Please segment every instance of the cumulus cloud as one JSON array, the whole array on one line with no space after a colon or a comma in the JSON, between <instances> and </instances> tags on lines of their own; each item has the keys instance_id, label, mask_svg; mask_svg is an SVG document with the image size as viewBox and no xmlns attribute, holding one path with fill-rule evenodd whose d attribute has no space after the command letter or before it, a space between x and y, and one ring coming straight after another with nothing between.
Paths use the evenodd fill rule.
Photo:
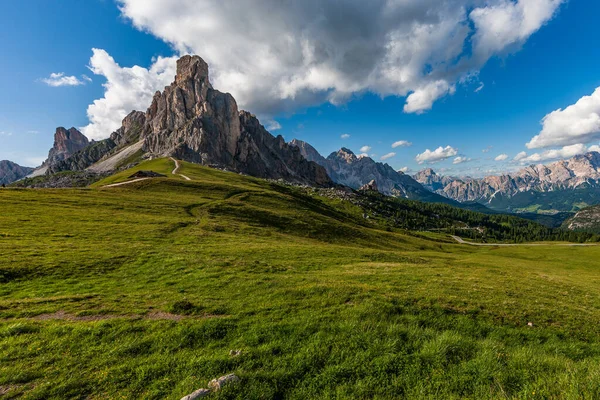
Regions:
<instances>
[{"instance_id":1,"label":"cumulus cloud","mask_svg":"<svg viewBox=\"0 0 600 400\"><path fill-rule=\"evenodd\" d=\"M544 24L551 19L559 7L566 0L498 0L496 1L487 1L487 6L475 8L470 14L470 18L475 27L475 33L473 37L473 54L476 59L485 60L494 55L512 49L521 45Z\"/></svg>"},{"instance_id":2,"label":"cumulus cloud","mask_svg":"<svg viewBox=\"0 0 600 400\"><path fill-rule=\"evenodd\" d=\"M495 161L505 161L510 157L506 154L502 154L498 155L495 159Z\"/></svg>"},{"instance_id":3,"label":"cumulus cloud","mask_svg":"<svg viewBox=\"0 0 600 400\"><path fill-rule=\"evenodd\" d=\"M462 156L458 156L453 160L453 164L456 165L472 161L472 159L467 157Z\"/></svg>"},{"instance_id":4,"label":"cumulus cloud","mask_svg":"<svg viewBox=\"0 0 600 400\"><path fill-rule=\"evenodd\" d=\"M51 73L49 77L41 79L41 81L49 86L53 87L74 86L79 86L91 81L90 77L83 75L81 79L75 76L68 76L61 72L59 73Z\"/></svg>"},{"instance_id":5,"label":"cumulus cloud","mask_svg":"<svg viewBox=\"0 0 600 400\"><path fill-rule=\"evenodd\" d=\"M82 128L82 132L90 139L103 139L109 136L112 132L120 127L122 119L133 110L144 111L150 106L154 93L173 82L176 72L176 57L168 58L157 57L148 69L139 66L129 67L122 67L103 49L93 49L93 55L90 60L89 68L96 75L102 76L107 79L104 85L104 97L95 101L88 106L87 113L90 123Z\"/></svg>"},{"instance_id":6,"label":"cumulus cloud","mask_svg":"<svg viewBox=\"0 0 600 400\"><path fill-rule=\"evenodd\" d=\"M395 152L391 152L387 154L386 154L380 157L381 161L383 161L387 160L396 156L396 154Z\"/></svg>"},{"instance_id":7,"label":"cumulus cloud","mask_svg":"<svg viewBox=\"0 0 600 400\"><path fill-rule=\"evenodd\" d=\"M277 121L273 120L267 120L265 125L267 130L273 132L271 131L276 131L282 129L282 128L281 124Z\"/></svg>"},{"instance_id":8,"label":"cumulus cloud","mask_svg":"<svg viewBox=\"0 0 600 400\"><path fill-rule=\"evenodd\" d=\"M445 160L458 154L458 151L454 148L450 146L442 147L441 146L433 151L429 149L422 153L417 155L416 158L417 163L421 164L426 163L434 163Z\"/></svg>"},{"instance_id":9,"label":"cumulus cloud","mask_svg":"<svg viewBox=\"0 0 600 400\"><path fill-rule=\"evenodd\" d=\"M439 80L438 81L432 82L424 86L419 88L413 92L407 97L405 106L404 107L404 112L409 113L415 113L419 114L431 109L436 100L448 94L454 94L455 90L456 90L454 85L450 85L446 80Z\"/></svg>"},{"instance_id":10,"label":"cumulus cloud","mask_svg":"<svg viewBox=\"0 0 600 400\"><path fill-rule=\"evenodd\" d=\"M489 153L493 147L494 146L489 145L491 146L489 146L484 149L482 149L482 153Z\"/></svg>"},{"instance_id":11,"label":"cumulus cloud","mask_svg":"<svg viewBox=\"0 0 600 400\"><path fill-rule=\"evenodd\" d=\"M526 146L530 149L569 145L581 143L587 143L600 138L600 87L598 87L591 96L585 96L578 100L575 104L571 105L564 109L559 109L552 112L545 116L542 121L543 128L541 132L530 141Z\"/></svg>"},{"instance_id":12,"label":"cumulus cloud","mask_svg":"<svg viewBox=\"0 0 600 400\"><path fill-rule=\"evenodd\" d=\"M408 147L412 146L412 142L411 142L404 140L399 140L401 141L397 141L392 144L392 148L404 147Z\"/></svg>"},{"instance_id":13,"label":"cumulus cloud","mask_svg":"<svg viewBox=\"0 0 600 400\"><path fill-rule=\"evenodd\" d=\"M352 136L349 134L343 134L339 137L344 140L351 138L350 137Z\"/></svg>"},{"instance_id":14,"label":"cumulus cloud","mask_svg":"<svg viewBox=\"0 0 600 400\"><path fill-rule=\"evenodd\" d=\"M523 164L533 163L537 163L545 161L561 159L566 158L570 158L576 155L582 154L591 151L583 144L575 144L573 145L565 146L560 149L553 149L547 150L541 153L535 153L527 156L525 152L520 153L515 160L519 161Z\"/></svg>"},{"instance_id":15,"label":"cumulus cloud","mask_svg":"<svg viewBox=\"0 0 600 400\"><path fill-rule=\"evenodd\" d=\"M409 167L406 166L401 168L397 171L407 174L406 173L412 172L411 171L411 169Z\"/></svg>"},{"instance_id":16,"label":"cumulus cloud","mask_svg":"<svg viewBox=\"0 0 600 400\"><path fill-rule=\"evenodd\" d=\"M520 161L526 158L527 157L527 153L525 151L521 151L523 152L519 152L514 158L514 161Z\"/></svg>"},{"instance_id":17,"label":"cumulus cloud","mask_svg":"<svg viewBox=\"0 0 600 400\"><path fill-rule=\"evenodd\" d=\"M232 93L242 107L264 117L326 102L341 104L357 93L370 92L383 96L408 96L404 110L411 113L420 113L430 109L435 101L454 92L458 81L481 68L490 57L516 49L553 16L562 0L369 0L307 0L301 1L247 0L241 8L238 0L117 0L123 16L127 18L139 29L151 33L172 45L178 53L197 53L209 63L215 87Z\"/></svg>"},{"instance_id":18,"label":"cumulus cloud","mask_svg":"<svg viewBox=\"0 0 600 400\"><path fill-rule=\"evenodd\" d=\"M371 147L369 146L364 146L360 148L360 152L363 153L368 153L371 149Z\"/></svg>"},{"instance_id":19,"label":"cumulus cloud","mask_svg":"<svg viewBox=\"0 0 600 400\"><path fill-rule=\"evenodd\" d=\"M589 147L588 151L593 152L600 152L600 146L598 145L593 145Z\"/></svg>"}]
</instances>

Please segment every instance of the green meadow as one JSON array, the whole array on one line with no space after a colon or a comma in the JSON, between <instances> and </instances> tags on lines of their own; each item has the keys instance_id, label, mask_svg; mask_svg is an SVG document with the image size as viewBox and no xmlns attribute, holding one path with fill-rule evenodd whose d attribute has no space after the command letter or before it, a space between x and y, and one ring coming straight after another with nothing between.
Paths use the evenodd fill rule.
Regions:
<instances>
[{"instance_id":1,"label":"green meadow","mask_svg":"<svg viewBox=\"0 0 600 400\"><path fill-rule=\"evenodd\" d=\"M192 181L171 174L174 162L160 158L110 177L86 189L0 189L0 396L9 399L179 399L220 376L234 372L241 380L208 398L222 399L600 399L600 247L539 246L479 247L455 244L445 234L415 233L383 227L363 219L363 210L344 201L311 195L301 189L184 163L179 170ZM150 169L168 176L110 188L103 186L124 181L137 169Z\"/></svg>"}]
</instances>

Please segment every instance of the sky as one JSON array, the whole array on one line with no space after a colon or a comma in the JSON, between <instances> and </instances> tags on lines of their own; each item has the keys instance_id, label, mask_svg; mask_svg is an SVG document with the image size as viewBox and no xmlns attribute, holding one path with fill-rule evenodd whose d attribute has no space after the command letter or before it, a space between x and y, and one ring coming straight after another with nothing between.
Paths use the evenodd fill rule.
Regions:
<instances>
[{"instance_id":1,"label":"sky","mask_svg":"<svg viewBox=\"0 0 600 400\"><path fill-rule=\"evenodd\" d=\"M343 146L409 173L430 167L443 174L479 176L509 172L531 163L546 163L600 148L600 49L599 2L588 0L335 0L246 0L243 8L237 0L24 0L4 3L0 19L0 140L0 158L35 167L46 158L56 126L76 127L91 139L102 140L120 126L120 120L133 109L145 111L154 93L173 81L176 59L183 54L198 54L208 62L214 88L232 93L240 107L256 114L272 133L309 142L325 156Z\"/></svg>"}]
</instances>

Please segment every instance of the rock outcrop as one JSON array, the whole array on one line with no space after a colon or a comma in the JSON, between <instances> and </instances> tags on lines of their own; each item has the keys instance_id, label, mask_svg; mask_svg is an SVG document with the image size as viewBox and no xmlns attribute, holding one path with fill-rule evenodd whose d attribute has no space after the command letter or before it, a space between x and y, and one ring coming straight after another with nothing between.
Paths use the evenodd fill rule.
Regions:
<instances>
[{"instance_id":1,"label":"rock outcrop","mask_svg":"<svg viewBox=\"0 0 600 400\"><path fill-rule=\"evenodd\" d=\"M247 112L238 110L237 104L232 96L215 90L210 83L208 66L199 56L185 56L177 62L177 73L174 83L161 92L156 93L152 103L145 116L145 126L141 137L145 139L144 150L155 156L169 156L188 161L227 169L263 178L282 179L289 181L320 186L332 185L331 181L322 167L305 159L296 147L288 145L281 136L273 137L260 123L256 117Z\"/></svg>"},{"instance_id":2,"label":"rock outcrop","mask_svg":"<svg viewBox=\"0 0 600 400\"><path fill-rule=\"evenodd\" d=\"M131 146L140 141L141 135L144 128L146 120L145 113L137 111L133 111L123 119L121 127L116 131L112 133L108 139L92 143L80 150L74 153L66 159L49 163L48 162L47 173L55 173L63 171L81 171L89 168L93 165L115 154L124 148ZM103 170L96 172L106 172Z\"/></svg>"},{"instance_id":3,"label":"rock outcrop","mask_svg":"<svg viewBox=\"0 0 600 400\"><path fill-rule=\"evenodd\" d=\"M377 184L375 180L373 180L363 186L358 190L368 192L370 191L377 192L379 191L378 188Z\"/></svg>"},{"instance_id":4,"label":"rock outcrop","mask_svg":"<svg viewBox=\"0 0 600 400\"><path fill-rule=\"evenodd\" d=\"M24 167L17 164L8 160L4 160L0 162L0 185L4 184L5 185L20 180L28 175L33 172L34 168Z\"/></svg>"},{"instance_id":5,"label":"rock outcrop","mask_svg":"<svg viewBox=\"0 0 600 400\"><path fill-rule=\"evenodd\" d=\"M396 171L387 164L376 162L369 157L357 156L349 149L343 148L331 154L326 158L322 157L316 149L306 142L294 139L289 143L298 148L304 157L323 166L333 181L357 190L372 181L377 182L377 190L384 194L392 196L432 202L450 202L442 196L437 195L429 191L411 177L401 172Z\"/></svg>"},{"instance_id":6,"label":"rock outcrop","mask_svg":"<svg viewBox=\"0 0 600 400\"><path fill-rule=\"evenodd\" d=\"M90 143L86 136L73 127L68 130L63 127L56 128L56 131L54 137L54 146L49 150L48 158L44 164L45 166L53 164L67 159L77 152L87 147Z\"/></svg>"}]
</instances>

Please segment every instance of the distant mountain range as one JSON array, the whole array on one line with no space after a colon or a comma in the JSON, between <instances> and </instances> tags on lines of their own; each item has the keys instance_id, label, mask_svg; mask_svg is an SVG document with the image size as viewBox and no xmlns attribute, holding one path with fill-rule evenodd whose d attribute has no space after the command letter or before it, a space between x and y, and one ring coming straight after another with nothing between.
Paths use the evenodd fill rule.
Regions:
<instances>
[{"instance_id":1,"label":"distant mountain range","mask_svg":"<svg viewBox=\"0 0 600 400\"><path fill-rule=\"evenodd\" d=\"M507 212L527 212L551 214L562 212L574 212L589 205L600 203L600 153L590 152L586 154L576 156L568 160L563 160L547 165L531 165L511 174L479 178L457 178L438 175L430 168L418 172L414 178L431 191L460 202L477 202L495 210Z\"/></svg>"},{"instance_id":2,"label":"distant mountain range","mask_svg":"<svg viewBox=\"0 0 600 400\"><path fill-rule=\"evenodd\" d=\"M290 144L299 148L301 153L307 160L315 162L323 167L334 182L354 189L358 189L372 181L376 181L376 186L381 193L391 196L431 202L448 203L456 203L445 197L428 190L410 176L395 170L387 164L376 162L369 157L355 155L351 150L344 148L332 153L326 159L316 149L306 142L294 139Z\"/></svg>"},{"instance_id":3,"label":"distant mountain range","mask_svg":"<svg viewBox=\"0 0 600 400\"><path fill-rule=\"evenodd\" d=\"M33 168L25 167L19 165L13 162L6 160L2 160L0 163L0 184L8 184L17 180L21 179L26 176L30 174L34 170Z\"/></svg>"}]
</instances>

